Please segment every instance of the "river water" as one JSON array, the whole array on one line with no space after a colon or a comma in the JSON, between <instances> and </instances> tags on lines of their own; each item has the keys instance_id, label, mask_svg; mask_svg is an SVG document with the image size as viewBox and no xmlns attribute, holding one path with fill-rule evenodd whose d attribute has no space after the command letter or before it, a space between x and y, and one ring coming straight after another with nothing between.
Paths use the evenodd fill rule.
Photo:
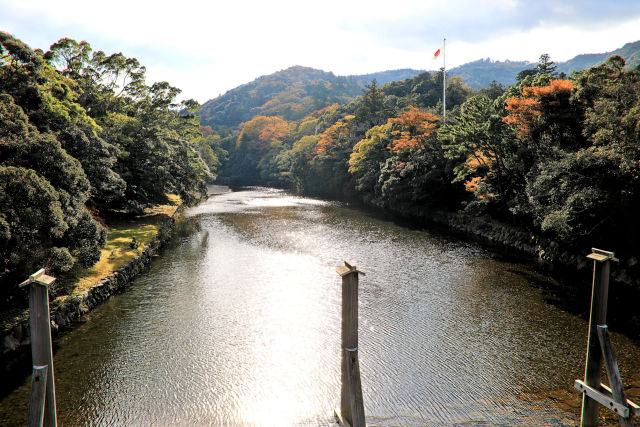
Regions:
<instances>
[{"instance_id":1,"label":"river water","mask_svg":"<svg viewBox=\"0 0 640 427\"><path fill-rule=\"evenodd\" d=\"M339 203L297 197L278 190L255 188L215 196L187 213L186 224L193 228L179 237L126 292L110 299L57 341L55 368L59 420L62 425L323 425L333 424L333 410L339 403L341 289L336 269L347 258L367 273L360 278L360 365L366 417L369 425L569 425L576 422L575 415L556 408L547 397L552 390L569 390L575 378L582 377L587 328L586 322L545 302L541 288L557 284L531 267L502 259L477 245L427 231L406 228ZM25 424L29 382L0 401L0 425ZM640 349L624 337L612 334L623 374L640 360Z\"/></svg>"}]
</instances>

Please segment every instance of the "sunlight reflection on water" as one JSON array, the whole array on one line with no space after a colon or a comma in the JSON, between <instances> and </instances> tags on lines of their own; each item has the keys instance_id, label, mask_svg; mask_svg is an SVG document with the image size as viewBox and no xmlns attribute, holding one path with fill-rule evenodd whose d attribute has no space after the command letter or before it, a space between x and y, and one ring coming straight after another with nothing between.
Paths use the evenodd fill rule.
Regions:
<instances>
[{"instance_id":1,"label":"sunlight reflection on water","mask_svg":"<svg viewBox=\"0 0 640 427\"><path fill-rule=\"evenodd\" d=\"M528 267L496 259L477 246L419 230L408 229L331 202L296 197L278 190L253 188L246 191L217 195L186 213L197 229L164 253L123 295L118 295L89 315L88 320L60 339L55 358L60 422L69 425L324 425L333 423L332 410L339 403L340 280L334 270L348 258L368 273L360 281L360 359L366 416L369 425L564 425L573 423L573 416L526 396L568 386L581 374L585 340L586 322L545 303L538 288L531 285L531 280L550 281ZM640 358L640 351L625 338L613 334L622 366ZM27 385L3 401L3 409L29 396Z\"/></svg>"}]
</instances>

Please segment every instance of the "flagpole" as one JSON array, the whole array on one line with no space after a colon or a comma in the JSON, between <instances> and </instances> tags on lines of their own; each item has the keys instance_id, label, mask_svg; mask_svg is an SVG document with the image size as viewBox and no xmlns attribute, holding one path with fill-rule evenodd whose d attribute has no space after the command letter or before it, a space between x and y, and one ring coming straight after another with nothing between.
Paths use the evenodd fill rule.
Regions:
<instances>
[{"instance_id":1,"label":"flagpole","mask_svg":"<svg viewBox=\"0 0 640 427\"><path fill-rule=\"evenodd\" d=\"M444 38L443 43L443 124L446 120L446 38Z\"/></svg>"}]
</instances>

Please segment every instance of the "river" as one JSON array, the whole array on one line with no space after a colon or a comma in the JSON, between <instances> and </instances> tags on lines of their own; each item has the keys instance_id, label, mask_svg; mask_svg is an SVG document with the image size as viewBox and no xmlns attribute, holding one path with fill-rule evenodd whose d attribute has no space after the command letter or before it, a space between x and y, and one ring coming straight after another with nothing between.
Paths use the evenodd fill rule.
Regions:
<instances>
[{"instance_id":1,"label":"river","mask_svg":"<svg viewBox=\"0 0 640 427\"><path fill-rule=\"evenodd\" d=\"M360 365L366 417L369 425L569 425L576 422L575 414L561 410L548 397L552 391L571 389L573 380L583 375L587 322L546 302L542 289L559 285L531 266L511 261L478 246L444 234L409 228L339 203L298 197L279 190L254 188L214 196L185 214L192 231L181 234L127 291L110 299L58 340L54 359L59 420L62 425L327 425L333 423L333 410L340 402L340 278L334 270L347 258L367 273L360 279ZM25 424L29 382L0 401L0 425ZM622 372L638 366L640 349L624 336L612 333Z\"/></svg>"}]
</instances>

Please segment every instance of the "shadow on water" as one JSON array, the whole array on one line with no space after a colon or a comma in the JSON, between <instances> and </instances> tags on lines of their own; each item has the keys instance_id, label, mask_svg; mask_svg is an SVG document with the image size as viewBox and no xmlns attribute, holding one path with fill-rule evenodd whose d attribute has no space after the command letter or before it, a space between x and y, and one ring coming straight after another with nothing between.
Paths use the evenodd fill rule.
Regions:
<instances>
[{"instance_id":1,"label":"shadow on water","mask_svg":"<svg viewBox=\"0 0 640 427\"><path fill-rule=\"evenodd\" d=\"M226 194L190 210L176 226L175 236L147 272L135 281L125 296L116 296L93 312L70 333L60 337L56 365L59 381L61 422L73 425L163 425L167 424L258 425L328 425L339 394L340 283L334 269L346 257L367 272L361 283L360 306L361 366L368 422L377 425L573 425L575 412L549 406L553 390L568 393L583 364L585 321L585 295L582 277L571 291L562 279L552 279L535 264L461 239L445 230L408 222L367 210L353 209L353 204L306 199L266 188ZM633 367L639 350L618 334L613 334L623 368ZM24 386L0 403L0 413L29 400ZM18 425L22 412L9 419ZM567 305L566 299L582 301Z\"/></svg>"},{"instance_id":2,"label":"shadow on water","mask_svg":"<svg viewBox=\"0 0 640 427\"><path fill-rule=\"evenodd\" d=\"M513 271L514 274L518 274L543 291L543 295L545 302L574 315L588 321L591 301L592 279L592 272L585 270L579 272L562 270L553 272L554 280L541 280L537 277L527 272L519 271ZM624 335L640 346L640 320L638 316L637 303L640 299L640 290L629 285L611 280L609 286L607 317L607 322L610 329ZM611 269L615 269L614 263Z\"/></svg>"},{"instance_id":3,"label":"shadow on water","mask_svg":"<svg viewBox=\"0 0 640 427\"><path fill-rule=\"evenodd\" d=\"M25 346L12 353L0 355L0 372L2 380L0 383L0 401L14 390L26 382L32 373L31 350L29 346ZM160 250L157 258L161 256L165 251L169 251L181 244L184 239L193 234L201 231L200 223L194 218L186 218L179 216L175 224L175 230L171 238ZM53 340L52 347L54 358L60 346L58 337L76 329L91 320L92 314L87 315L73 322L70 327L61 332L52 331ZM209 233L207 230L203 235L201 243L201 247L206 246L209 237ZM127 289L127 285L119 291L124 293Z\"/></svg>"},{"instance_id":4,"label":"shadow on water","mask_svg":"<svg viewBox=\"0 0 640 427\"><path fill-rule=\"evenodd\" d=\"M357 201L342 201L343 206L364 212L370 217L385 221L389 221L401 227L419 231L425 231L444 242L467 242L488 249L486 256L499 261L526 265L531 271L510 270L510 272L523 278L542 291L545 302L587 321L589 317L592 281L592 269L577 270L569 267L547 265L532 257L515 253L510 248L488 243L481 239L471 237L465 234L451 231L448 227L422 219L405 217L367 206ZM609 291L607 320L611 330L621 333L640 346L640 312L637 308L637 301L640 301L640 289L611 279ZM616 263L612 263L611 270L615 271Z\"/></svg>"}]
</instances>

